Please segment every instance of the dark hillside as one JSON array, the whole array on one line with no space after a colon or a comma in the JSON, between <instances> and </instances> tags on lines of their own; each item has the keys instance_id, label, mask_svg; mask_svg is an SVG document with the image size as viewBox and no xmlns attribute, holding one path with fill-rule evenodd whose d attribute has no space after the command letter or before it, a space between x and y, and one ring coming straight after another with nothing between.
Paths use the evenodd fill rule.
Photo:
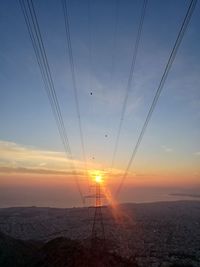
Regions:
<instances>
[{"instance_id":1,"label":"dark hillside","mask_svg":"<svg viewBox=\"0 0 200 267\"><path fill-rule=\"evenodd\" d=\"M15 239L0 233L0 266L7 267L74 267L109 267L113 266L122 267L138 267L133 260L128 260L121 257L115 254L110 253L105 251L101 252L96 251L95 253L89 249L82 246L80 242L62 237L57 238L50 241L41 245L41 243L33 243L29 241L23 241Z\"/></svg>"}]
</instances>

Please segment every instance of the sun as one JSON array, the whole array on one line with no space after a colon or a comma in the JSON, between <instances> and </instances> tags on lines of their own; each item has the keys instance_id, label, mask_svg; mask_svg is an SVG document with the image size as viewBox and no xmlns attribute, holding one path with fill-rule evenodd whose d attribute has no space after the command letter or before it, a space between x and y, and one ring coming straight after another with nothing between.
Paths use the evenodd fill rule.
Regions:
<instances>
[{"instance_id":1,"label":"sun","mask_svg":"<svg viewBox=\"0 0 200 267\"><path fill-rule=\"evenodd\" d=\"M99 184L99 185L104 183L104 176L102 172L103 171L97 170L90 170L89 172L91 179L91 181L97 184Z\"/></svg>"},{"instance_id":2,"label":"sun","mask_svg":"<svg viewBox=\"0 0 200 267\"><path fill-rule=\"evenodd\" d=\"M95 178L95 182L99 184L102 183L102 176L100 175L96 175Z\"/></svg>"}]
</instances>

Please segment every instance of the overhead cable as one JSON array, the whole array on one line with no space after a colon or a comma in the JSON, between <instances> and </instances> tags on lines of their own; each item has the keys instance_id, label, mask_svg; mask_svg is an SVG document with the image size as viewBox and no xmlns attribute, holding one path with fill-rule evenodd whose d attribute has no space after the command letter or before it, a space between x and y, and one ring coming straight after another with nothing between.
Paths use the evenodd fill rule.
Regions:
<instances>
[{"instance_id":1,"label":"overhead cable","mask_svg":"<svg viewBox=\"0 0 200 267\"><path fill-rule=\"evenodd\" d=\"M121 132L125 114L126 109L128 100L129 92L130 94L131 86L133 81L134 75L135 66L138 53L139 46L141 38L142 30L145 16L147 4L148 0L144 0L143 2L140 19L138 29L135 43L132 49L133 49L133 51L131 65L128 80L126 88L125 96L123 102L120 118L116 139L114 147L114 151L112 157L111 165L111 169L113 168L116 156L117 150L118 150L119 140Z\"/></svg>"},{"instance_id":2,"label":"overhead cable","mask_svg":"<svg viewBox=\"0 0 200 267\"><path fill-rule=\"evenodd\" d=\"M83 133L81 115L79 103L78 92L76 78L75 72L75 68L73 56L72 46L70 29L69 12L69 5L67 0L62 0L63 13L64 13L65 28L67 43L69 55L69 59L71 72L72 78L73 89L74 93L76 108L78 118L78 122L80 137L82 150L83 158L85 166L85 171L87 171L87 164L86 157L84 140Z\"/></svg>"},{"instance_id":3,"label":"overhead cable","mask_svg":"<svg viewBox=\"0 0 200 267\"><path fill-rule=\"evenodd\" d=\"M66 154L73 172L76 183L82 202L84 201L83 195L80 186L79 182L73 161L72 151L71 150L67 134L62 115L55 88L49 64L40 29L37 17L34 6L32 0L19 0L21 9L23 14L28 31L35 54L36 58L41 74L44 84L45 90L47 94L57 126L62 143Z\"/></svg>"},{"instance_id":4,"label":"overhead cable","mask_svg":"<svg viewBox=\"0 0 200 267\"><path fill-rule=\"evenodd\" d=\"M178 50L181 43L186 30L190 21L197 2L197 0L191 0L185 16L179 31L175 42L171 52L165 68L158 87L152 103L140 133L135 146L134 147L130 158L127 166L124 173L116 192L116 196L118 196L120 192L132 164L137 152L150 120L153 112L160 96L161 92L163 88L169 72L176 56Z\"/></svg>"}]
</instances>

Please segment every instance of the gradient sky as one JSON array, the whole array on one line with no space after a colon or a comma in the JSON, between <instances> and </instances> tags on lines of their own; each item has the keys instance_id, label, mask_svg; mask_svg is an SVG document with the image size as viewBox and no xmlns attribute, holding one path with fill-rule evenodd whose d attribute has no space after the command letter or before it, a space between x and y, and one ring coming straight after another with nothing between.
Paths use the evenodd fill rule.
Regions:
<instances>
[{"instance_id":1,"label":"gradient sky","mask_svg":"<svg viewBox=\"0 0 200 267\"><path fill-rule=\"evenodd\" d=\"M189 1L178 0L164 1L149 0L145 17L143 31L134 73L134 79L129 97L113 173L108 175L127 82L142 3L143 1L119 0L119 12L115 37L116 15L116 0L91 0L91 15L89 24L88 7L88 0L69 1L70 26L77 84L86 154L89 171L96 170L102 171L108 184L116 186L128 162L158 85L188 6ZM76 205L78 196L74 183L68 161L65 156L41 77L27 30L18 1L2 0L0 4L0 30L1 34L0 51L0 185L1 202L7 207L10 198L15 203L22 205L37 203L32 201L27 202L28 193L32 200L37 198L40 190L50 188L47 194L52 196L54 191L59 196L59 189L53 190L60 187L68 202L65 206ZM120 201L134 201L130 188L142 187L175 188L200 188L200 35L200 3L198 3L168 77L152 118L129 174ZM83 162L76 110L64 26L64 20L60 1L47 1L43 0L34 2L50 66L76 166L84 187L84 179L82 178ZM61 205L55 200L53 205ZM91 46L91 63L89 48Z\"/></svg>"}]
</instances>

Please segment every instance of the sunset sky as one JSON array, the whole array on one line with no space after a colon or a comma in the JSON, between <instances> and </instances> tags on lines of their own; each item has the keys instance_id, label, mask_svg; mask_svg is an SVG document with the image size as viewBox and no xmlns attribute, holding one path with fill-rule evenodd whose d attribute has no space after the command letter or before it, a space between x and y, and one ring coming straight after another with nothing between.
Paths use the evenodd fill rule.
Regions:
<instances>
[{"instance_id":1,"label":"sunset sky","mask_svg":"<svg viewBox=\"0 0 200 267\"><path fill-rule=\"evenodd\" d=\"M117 187L126 167L151 104L190 1L176 0L165 1L153 0L148 1L141 39L135 67L134 77L130 92L113 170L110 170L115 141L129 74L131 61L143 1L121 0L100 1L81 0L69 1L69 11L71 38L84 139L89 180L95 170L101 172L108 187L114 191ZM70 161L66 157L38 67L33 49L18 1L2 0L0 4L0 29L1 35L0 52L0 206L20 205L76 206L81 204L73 176ZM150 201L155 199L146 195L155 193L156 188L160 195L157 200L164 200L163 195L173 192L191 192L200 189L200 33L200 3L198 2L195 10L165 84L159 100L119 198L120 201ZM85 173L72 82L61 1L48 1L42 0L34 3L56 90L74 159L74 163L84 194L88 195L88 178ZM90 1L90 13L88 6L88 1Z\"/></svg>"}]
</instances>

